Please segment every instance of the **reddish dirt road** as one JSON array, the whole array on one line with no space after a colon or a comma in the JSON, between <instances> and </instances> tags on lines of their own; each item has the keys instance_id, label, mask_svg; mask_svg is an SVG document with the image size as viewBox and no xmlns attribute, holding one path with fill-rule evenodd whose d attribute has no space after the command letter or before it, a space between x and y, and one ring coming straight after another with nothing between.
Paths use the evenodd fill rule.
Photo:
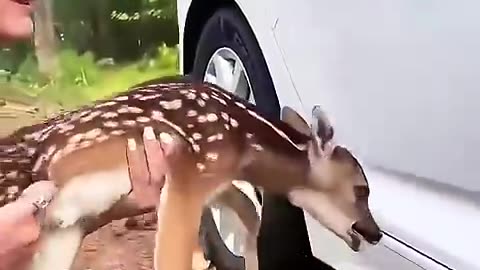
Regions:
<instances>
[{"instance_id":1,"label":"reddish dirt road","mask_svg":"<svg viewBox=\"0 0 480 270\"><path fill-rule=\"evenodd\" d=\"M74 265L73 270L148 270L153 269L153 253L155 232L151 226L143 226L140 223L140 228L136 229L126 229L124 220L114 222L87 236L83 243L81 252L77 258Z\"/></svg>"}]
</instances>

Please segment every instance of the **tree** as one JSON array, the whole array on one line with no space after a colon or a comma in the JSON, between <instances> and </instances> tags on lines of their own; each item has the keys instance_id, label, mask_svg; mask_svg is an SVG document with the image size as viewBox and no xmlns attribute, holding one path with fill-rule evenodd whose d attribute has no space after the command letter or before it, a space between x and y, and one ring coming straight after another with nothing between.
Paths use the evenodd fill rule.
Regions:
<instances>
[{"instance_id":1,"label":"tree","mask_svg":"<svg viewBox=\"0 0 480 270\"><path fill-rule=\"evenodd\" d=\"M50 78L56 74L58 65L57 54L57 40L55 32L52 0L43 0L41 1L36 1L36 6L34 14L34 18L35 32L34 36L35 46L35 52L38 62L38 70L44 75Z\"/></svg>"}]
</instances>

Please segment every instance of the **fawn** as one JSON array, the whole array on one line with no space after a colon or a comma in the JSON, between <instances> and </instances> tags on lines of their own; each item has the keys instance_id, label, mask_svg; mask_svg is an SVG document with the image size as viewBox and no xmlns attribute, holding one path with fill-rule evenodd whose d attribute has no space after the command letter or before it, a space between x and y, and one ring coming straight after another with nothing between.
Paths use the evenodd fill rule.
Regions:
<instances>
[{"instance_id":1,"label":"fawn","mask_svg":"<svg viewBox=\"0 0 480 270\"><path fill-rule=\"evenodd\" d=\"M346 148L335 144L333 140L333 128L319 107L314 107L312 128L292 108L286 107L282 110L282 121L267 118L261 115L253 105L212 84L191 82L186 78L139 85L112 98L53 118L40 124L20 129L0 141L0 206L13 200L33 181L49 179L59 187L59 191L47 209L39 250L33 261L31 270L64 270L70 268L84 236L115 219L136 215L142 212L137 206L126 203L125 196L132 190L125 156L126 138L135 138L138 145L142 145L141 132L146 125L151 126L161 140L173 140L176 144L175 154L169 158L170 171L163 189L158 210L158 226L156 240L155 269L188 270L192 265L192 252L197 241L200 218L204 205L221 193L231 189L233 180L242 179L269 192L286 195L293 204L304 209L323 225L345 241L352 250L358 251L362 242L376 244L383 236L370 212L368 204L369 190L368 183L359 162Z\"/></svg>"}]
</instances>

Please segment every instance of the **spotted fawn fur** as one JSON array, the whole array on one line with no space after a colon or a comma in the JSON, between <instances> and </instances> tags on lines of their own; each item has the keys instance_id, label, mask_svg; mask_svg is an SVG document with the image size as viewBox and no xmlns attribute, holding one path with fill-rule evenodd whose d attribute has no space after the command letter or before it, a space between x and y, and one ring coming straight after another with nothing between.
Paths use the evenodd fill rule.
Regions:
<instances>
[{"instance_id":1,"label":"spotted fawn fur","mask_svg":"<svg viewBox=\"0 0 480 270\"><path fill-rule=\"evenodd\" d=\"M313 111L313 126L308 125L293 109L285 107L282 112L282 121L265 117L253 105L218 87L207 83L194 83L186 77L139 85L110 99L60 115L40 124L20 129L0 141L0 205L14 201L28 185L37 180L52 180L60 189L48 208L38 253L33 261L31 270L64 270L70 268L84 235L113 220L142 213L138 207L127 203L125 197L131 190L131 186L125 154L126 138L134 138L138 145L142 145L141 134L144 127L150 126L161 140L174 140L178 143L176 154L169 160L170 172L161 196L158 212L159 217L156 244L155 266L157 270L191 270L192 257L203 207L217 195L231 188L233 180L244 180L269 192L286 195L293 204L304 209L323 225L342 239L356 252L362 242L376 244L381 238L380 230L373 218L368 207L369 190L367 180L359 162L345 147L336 145L333 139L333 129L324 113L317 106Z\"/></svg>"}]
</instances>

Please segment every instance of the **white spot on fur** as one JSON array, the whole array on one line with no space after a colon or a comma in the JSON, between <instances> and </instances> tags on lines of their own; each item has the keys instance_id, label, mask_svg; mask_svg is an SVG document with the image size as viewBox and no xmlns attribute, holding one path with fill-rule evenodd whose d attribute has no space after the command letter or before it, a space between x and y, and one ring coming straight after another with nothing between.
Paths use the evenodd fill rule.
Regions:
<instances>
[{"instance_id":1,"label":"white spot on fur","mask_svg":"<svg viewBox=\"0 0 480 270\"><path fill-rule=\"evenodd\" d=\"M108 112L104 113L100 116L103 118L109 119L110 118L114 118L118 116L118 113L114 112Z\"/></svg>"},{"instance_id":2,"label":"white spot on fur","mask_svg":"<svg viewBox=\"0 0 480 270\"><path fill-rule=\"evenodd\" d=\"M93 129L89 131L84 134L84 139L88 140L92 140L99 136L100 134L101 136L102 130L103 129L98 128L94 128L96 129Z\"/></svg>"},{"instance_id":3,"label":"white spot on fur","mask_svg":"<svg viewBox=\"0 0 480 270\"><path fill-rule=\"evenodd\" d=\"M113 128L117 127L119 125L118 122L112 121L107 121L103 123L103 125L104 127Z\"/></svg>"},{"instance_id":4,"label":"white spot on fur","mask_svg":"<svg viewBox=\"0 0 480 270\"><path fill-rule=\"evenodd\" d=\"M253 134L251 133L246 133L246 138L250 139L253 138Z\"/></svg>"},{"instance_id":5,"label":"white spot on fur","mask_svg":"<svg viewBox=\"0 0 480 270\"><path fill-rule=\"evenodd\" d=\"M9 186L7 189L7 194L15 194L19 192L19 187L17 186Z\"/></svg>"},{"instance_id":6,"label":"white spot on fur","mask_svg":"<svg viewBox=\"0 0 480 270\"><path fill-rule=\"evenodd\" d=\"M217 154L219 153L210 152L206 154L205 157L208 161L215 161L217 160L219 155Z\"/></svg>"},{"instance_id":7,"label":"white spot on fur","mask_svg":"<svg viewBox=\"0 0 480 270\"><path fill-rule=\"evenodd\" d=\"M105 141L109 139L109 136L104 134L100 136L95 139L97 141L95 142L99 142L100 143Z\"/></svg>"},{"instance_id":8,"label":"white spot on fur","mask_svg":"<svg viewBox=\"0 0 480 270\"><path fill-rule=\"evenodd\" d=\"M10 147L12 148L8 148L3 151L8 154L12 153L16 151L16 148L14 147Z\"/></svg>"},{"instance_id":9,"label":"white spot on fur","mask_svg":"<svg viewBox=\"0 0 480 270\"><path fill-rule=\"evenodd\" d=\"M150 120L150 118L144 116L140 116L136 118L136 121L142 123L148 123Z\"/></svg>"},{"instance_id":10,"label":"white spot on fur","mask_svg":"<svg viewBox=\"0 0 480 270\"><path fill-rule=\"evenodd\" d=\"M112 106L118 104L114 101L108 101L103 103L102 103L95 106L95 108L101 108L109 106Z\"/></svg>"},{"instance_id":11,"label":"white spot on fur","mask_svg":"<svg viewBox=\"0 0 480 270\"><path fill-rule=\"evenodd\" d=\"M5 178L9 179L13 179L17 178L19 174L17 170L13 170L15 171L11 171L6 174L5 173Z\"/></svg>"},{"instance_id":12,"label":"white spot on fur","mask_svg":"<svg viewBox=\"0 0 480 270\"><path fill-rule=\"evenodd\" d=\"M193 128L196 126L193 124L187 124L187 128Z\"/></svg>"},{"instance_id":13,"label":"white spot on fur","mask_svg":"<svg viewBox=\"0 0 480 270\"><path fill-rule=\"evenodd\" d=\"M143 113L144 110L140 108L131 106L127 107L127 108L130 113L138 114Z\"/></svg>"},{"instance_id":14,"label":"white spot on fur","mask_svg":"<svg viewBox=\"0 0 480 270\"><path fill-rule=\"evenodd\" d=\"M203 172L206 168L206 166L202 163L197 163L196 165L198 170L201 172Z\"/></svg>"},{"instance_id":15,"label":"white spot on fur","mask_svg":"<svg viewBox=\"0 0 480 270\"><path fill-rule=\"evenodd\" d=\"M23 139L24 138L26 140L30 140L39 141L39 139L43 134L43 130L40 130L40 131L29 134L24 135Z\"/></svg>"},{"instance_id":16,"label":"white spot on fur","mask_svg":"<svg viewBox=\"0 0 480 270\"><path fill-rule=\"evenodd\" d=\"M180 99L174 99L176 100L168 101L160 101L159 103L164 109L169 110L177 110L181 108L182 106L182 100Z\"/></svg>"},{"instance_id":17,"label":"white spot on fur","mask_svg":"<svg viewBox=\"0 0 480 270\"><path fill-rule=\"evenodd\" d=\"M228 124L224 124L224 127L226 130L230 130L230 125Z\"/></svg>"},{"instance_id":18,"label":"white spot on fur","mask_svg":"<svg viewBox=\"0 0 480 270\"><path fill-rule=\"evenodd\" d=\"M197 99L197 104L201 107L205 107L206 106L206 102L202 99Z\"/></svg>"},{"instance_id":19,"label":"white spot on fur","mask_svg":"<svg viewBox=\"0 0 480 270\"><path fill-rule=\"evenodd\" d=\"M158 91L151 89L146 88L138 90L139 92L148 93L155 93Z\"/></svg>"},{"instance_id":20,"label":"white spot on fur","mask_svg":"<svg viewBox=\"0 0 480 270\"><path fill-rule=\"evenodd\" d=\"M190 100L193 100L197 98L195 97L197 97L195 93L190 92L184 96L186 97L186 98Z\"/></svg>"},{"instance_id":21,"label":"white spot on fur","mask_svg":"<svg viewBox=\"0 0 480 270\"><path fill-rule=\"evenodd\" d=\"M30 157L35 154L37 149L33 147L31 147L27 149L27 155Z\"/></svg>"},{"instance_id":22,"label":"white spot on fur","mask_svg":"<svg viewBox=\"0 0 480 270\"><path fill-rule=\"evenodd\" d=\"M29 164L30 163L30 159L26 158L25 159L21 159L17 162L20 164Z\"/></svg>"},{"instance_id":23,"label":"white spot on fur","mask_svg":"<svg viewBox=\"0 0 480 270\"><path fill-rule=\"evenodd\" d=\"M201 97L205 100L209 100L210 98L211 97L207 94L202 92L200 95L201 95Z\"/></svg>"},{"instance_id":24,"label":"white spot on fur","mask_svg":"<svg viewBox=\"0 0 480 270\"><path fill-rule=\"evenodd\" d=\"M217 115L213 113L209 113L208 115L207 113L207 121L210 122L214 122L218 120L218 116Z\"/></svg>"},{"instance_id":25,"label":"white spot on fur","mask_svg":"<svg viewBox=\"0 0 480 270\"><path fill-rule=\"evenodd\" d=\"M102 114L102 112L100 111L94 111L92 112L86 116L81 118L80 121L82 123L88 122L92 120L96 117Z\"/></svg>"},{"instance_id":26,"label":"white spot on fur","mask_svg":"<svg viewBox=\"0 0 480 270\"><path fill-rule=\"evenodd\" d=\"M193 132L192 137L194 140L198 140L202 139L203 136L199 133L194 133Z\"/></svg>"},{"instance_id":27,"label":"white spot on fur","mask_svg":"<svg viewBox=\"0 0 480 270\"><path fill-rule=\"evenodd\" d=\"M243 103L239 102L235 102L235 104L239 107L243 109L246 109L246 107Z\"/></svg>"},{"instance_id":28,"label":"white spot on fur","mask_svg":"<svg viewBox=\"0 0 480 270\"><path fill-rule=\"evenodd\" d=\"M238 127L238 121L232 118L230 118L230 125L235 128Z\"/></svg>"},{"instance_id":29,"label":"white spot on fur","mask_svg":"<svg viewBox=\"0 0 480 270\"><path fill-rule=\"evenodd\" d=\"M157 121L162 121L164 118L163 113L161 111L157 111L155 110L151 112L151 118Z\"/></svg>"},{"instance_id":30,"label":"white spot on fur","mask_svg":"<svg viewBox=\"0 0 480 270\"><path fill-rule=\"evenodd\" d=\"M187 112L187 116L189 117L193 117L198 115L198 112L195 110L190 110Z\"/></svg>"},{"instance_id":31,"label":"white spot on fur","mask_svg":"<svg viewBox=\"0 0 480 270\"><path fill-rule=\"evenodd\" d=\"M139 100L144 101L152 99L156 99L162 96L161 94L152 94L154 95L143 96L139 98Z\"/></svg>"},{"instance_id":32,"label":"white spot on fur","mask_svg":"<svg viewBox=\"0 0 480 270\"><path fill-rule=\"evenodd\" d=\"M126 133L126 131L122 130L114 130L110 132L111 135L118 136L122 135Z\"/></svg>"},{"instance_id":33,"label":"white spot on fur","mask_svg":"<svg viewBox=\"0 0 480 270\"><path fill-rule=\"evenodd\" d=\"M197 153L200 152L201 149L199 145L197 144L192 144L192 149L195 150L193 151Z\"/></svg>"},{"instance_id":34,"label":"white spot on fur","mask_svg":"<svg viewBox=\"0 0 480 270\"><path fill-rule=\"evenodd\" d=\"M93 141L83 141L79 144L79 148L86 148L92 145L93 143Z\"/></svg>"},{"instance_id":35,"label":"white spot on fur","mask_svg":"<svg viewBox=\"0 0 480 270\"><path fill-rule=\"evenodd\" d=\"M32 169L32 172L37 172L40 168L45 160L46 159L45 154L43 154L39 156L34 165Z\"/></svg>"},{"instance_id":36,"label":"white spot on fur","mask_svg":"<svg viewBox=\"0 0 480 270\"><path fill-rule=\"evenodd\" d=\"M69 144L74 144L79 142L84 138L84 134L83 133L80 133L76 134L70 137L67 142Z\"/></svg>"},{"instance_id":37,"label":"white spot on fur","mask_svg":"<svg viewBox=\"0 0 480 270\"><path fill-rule=\"evenodd\" d=\"M119 96L117 97L116 97L112 100L119 101L126 101L130 98L127 96Z\"/></svg>"},{"instance_id":38,"label":"white spot on fur","mask_svg":"<svg viewBox=\"0 0 480 270\"><path fill-rule=\"evenodd\" d=\"M217 135L212 135L208 137L207 138L207 142L212 142L216 140L217 140Z\"/></svg>"},{"instance_id":39,"label":"white spot on fur","mask_svg":"<svg viewBox=\"0 0 480 270\"><path fill-rule=\"evenodd\" d=\"M121 106L121 107L117 109L117 112L120 114L128 113L129 111L128 106L124 105Z\"/></svg>"},{"instance_id":40,"label":"white spot on fur","mask_svg":"<svg viewBox=\"0 0 480 270\"><path fill-rule=\"evenodd\" d=\"M55 152L57 148L56 145L51 145L47 150L47 157L51 157L51 155Z\"/></svg>"},{"instance_id":41,"label":"white spot on fur","mask_svg":"<svg viewBox=\"0 0 480 270\"><path fill-rule=\"evenodd\" d=\"M199 115L197 118L197 122L201 123L205 123L207 121L207 117L204 115Z\"/></svg>"},{"instance_id":42,"label":"white spot on fur","mask_svg":"<svg viewBox=\"0 0 480 270\"><path fill-rule=\"evenodd\" d=\"M57 132L59 132L59 134L63 134L69 131L74 129L75 127L75 125L71 124L64 123L57 126L61 129Z\"/></svg>"},{"instance_id":43,"label":"white spot on fur","mask_svg":"<svg viewBox=\"0 0 480 270\"><path fill-rule=\"evenodd\" d=\"M262 151L264 149L261 145L257 144L251 144L252 148L253 148L257 151Z\"/></svg>"},{"instance_id":44,"label":"white spot on fur","mask_svg":"<svg viewBox=\"0 0 480 270\"><path fill-rule=\"evenodd\" d=\"M226 112L222 112L220 113L222 118L227 121L228 121L229 117L229 116Z\"/></svg>"},{"instance_id":45,"label":"white spot on fur","mask_svg":"<svg viewBox=\"0 0 480 270\"><path fill-rule=\"evenodd\" d=\"M122 125L123 125L131 127L135 126L137 124L136 121L132 120L124 120L122 121Z\"/></svg>"},{"instance_id":46,"label":"white spot on fur","mask_svg":"<svg viewBox=\"0 0 480 270\"><path fill-rule=\"evenodd\" d=\"M216 100L220 103L224 105L227 105L227 102L223 99L219 97L215 96L212 96L212 98Z\"/></svg>"}]
</instances>

